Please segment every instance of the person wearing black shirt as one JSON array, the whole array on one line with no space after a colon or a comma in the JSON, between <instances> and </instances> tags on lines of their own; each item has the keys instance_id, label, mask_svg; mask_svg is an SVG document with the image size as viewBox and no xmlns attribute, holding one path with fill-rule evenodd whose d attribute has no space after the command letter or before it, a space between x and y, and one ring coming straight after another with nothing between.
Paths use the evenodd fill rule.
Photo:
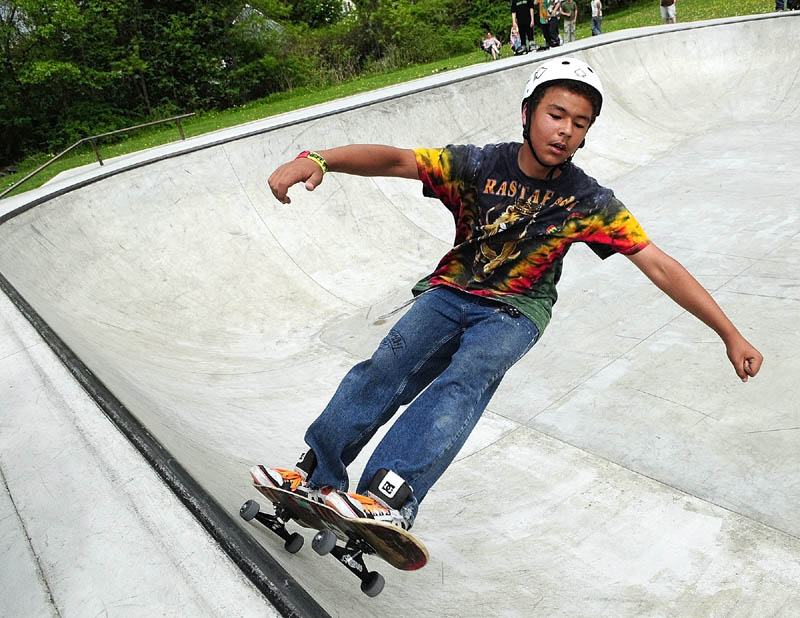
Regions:
<instances>
[{"instance_id":1,"label":"person wearing black shirt","mask_svg":"<svg viewBox=\"0 0 800 618\"><path fill-rule=\"evenodd\" d=\"M512 24L517 26L522 44L524 50L529 51L535 47L533 26L534 22L534 4L533 0L511 0L510 4L512 20Z\"/></svg>"}]
</instances>

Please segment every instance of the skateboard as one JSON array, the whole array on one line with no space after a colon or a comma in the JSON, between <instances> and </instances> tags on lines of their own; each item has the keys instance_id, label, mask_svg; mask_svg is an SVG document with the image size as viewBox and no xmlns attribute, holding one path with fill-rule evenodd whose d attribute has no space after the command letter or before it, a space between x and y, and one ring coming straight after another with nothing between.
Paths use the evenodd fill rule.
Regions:
<instances>
[{"instance_id":1,"label":"skateboard","mask_svg":"<svg viewBox=\"0 0 800 618\"><path fill-rule=\"evenodd\" d=\"M297 553L304 545L304 537L298 533L290 533L285 526L289 521L294 520L303 527L318 530L312 541L312 547L318 555L330 554L361 580L361 589L367 596L375 597L383 590L385 583L383 576L374 571L369 571L363 559L363 555L376 555L399 570L414 570L422 568L428 561L428 552L423 543L410 533L397 526L369 519L343 517L335 510L323 504L312 501L297 493L259 484L255 479L252 484L273 504L274 514L263 513L257 501L247 500L240 509L240 515L246 522L255 519L284 540L284 548L290 553Z\"/></svg>"}]
</instances>

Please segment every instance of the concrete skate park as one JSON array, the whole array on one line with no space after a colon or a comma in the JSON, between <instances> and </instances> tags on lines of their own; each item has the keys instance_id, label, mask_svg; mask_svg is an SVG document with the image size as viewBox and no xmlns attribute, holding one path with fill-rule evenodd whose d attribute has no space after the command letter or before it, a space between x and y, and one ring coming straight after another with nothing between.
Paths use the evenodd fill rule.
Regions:
<instances>
[{"instance_id":1,"label":"concrete skate park","mask_svg":"<svg viewBox=\"0 0 800 618\"><path fill-rule=\"evenodd\" d=\"M588 39L553 51L489 62L191 139L74 171L0 205L0 469L5 486L0 491L0 616L227 616L608 617L795 617L800 615L800 328L800 211L797 207L797 154L800 150L800 70L790 54L800 31L800 13L784 13L625 31ZM259 497L248 479L251 464L292 465L304 447L303 435L351 365L369 356L396 318L379 318L409 299L411 285L432 269L453 240L453 219L440 203L423 197L417 181L329 176L314 193L295 186L291 205L278 204L265 185L270 171L302 150L374 142L406 147L519 140L521 88L537 62L561 54L584 58L602 74L606 91L603 112L574 161L616 192L656 243L689 268L766 359L760 374L744 384L735 376L717 335L668 299L621 255L602 261L581 245L567 257L553 321L536 347L511 370L462 452L424 501L413 531L431 551L427 567L405 573L366 559L387 578L383 594L369 599L343 566L306 548L291 556L273 533L237 516L244 500ZM357 480L371 446L350 470Z\"/></svg>"}]
</instances>

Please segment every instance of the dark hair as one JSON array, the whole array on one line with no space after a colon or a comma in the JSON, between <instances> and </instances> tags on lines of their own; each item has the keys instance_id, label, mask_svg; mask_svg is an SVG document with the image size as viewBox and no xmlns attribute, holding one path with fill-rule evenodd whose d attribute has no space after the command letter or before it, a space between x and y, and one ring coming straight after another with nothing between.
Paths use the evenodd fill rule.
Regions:
<instances>
[{"instance_id":1,"label":"dark hair","mask_svg":"<svg viewBox=\"0 0 800 618\"><path fill-rule=\"evenodd\" d=\"M592 122L597 118L602 104L602 100L600 95L595 88L583 82L569 79L559 79L548 82L535 90L528 99L527 102L531 114L535 111L547 90L553 87L562 87L576 94L581 95L587 98L592 106L593 113Z\"/></svg>"}]
</instances>

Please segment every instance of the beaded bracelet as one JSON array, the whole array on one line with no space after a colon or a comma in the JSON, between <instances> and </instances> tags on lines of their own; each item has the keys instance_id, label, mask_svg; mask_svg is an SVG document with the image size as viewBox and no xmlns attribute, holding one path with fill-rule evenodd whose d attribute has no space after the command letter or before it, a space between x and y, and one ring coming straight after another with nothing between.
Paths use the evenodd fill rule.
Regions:
<instances>
[{"instance_id":1,"label":"beaded bracelet","mask_svg":"<svg viewBox=\"0 0 800 618\"><path fill-rule=\"evenodd\" d=\"M325 159L319 154L316 152L307 150L300 153L295 159L306 158L312 160L320 166L324 175L328 170L328 165Z\"/></svg>"}]
</instances>

